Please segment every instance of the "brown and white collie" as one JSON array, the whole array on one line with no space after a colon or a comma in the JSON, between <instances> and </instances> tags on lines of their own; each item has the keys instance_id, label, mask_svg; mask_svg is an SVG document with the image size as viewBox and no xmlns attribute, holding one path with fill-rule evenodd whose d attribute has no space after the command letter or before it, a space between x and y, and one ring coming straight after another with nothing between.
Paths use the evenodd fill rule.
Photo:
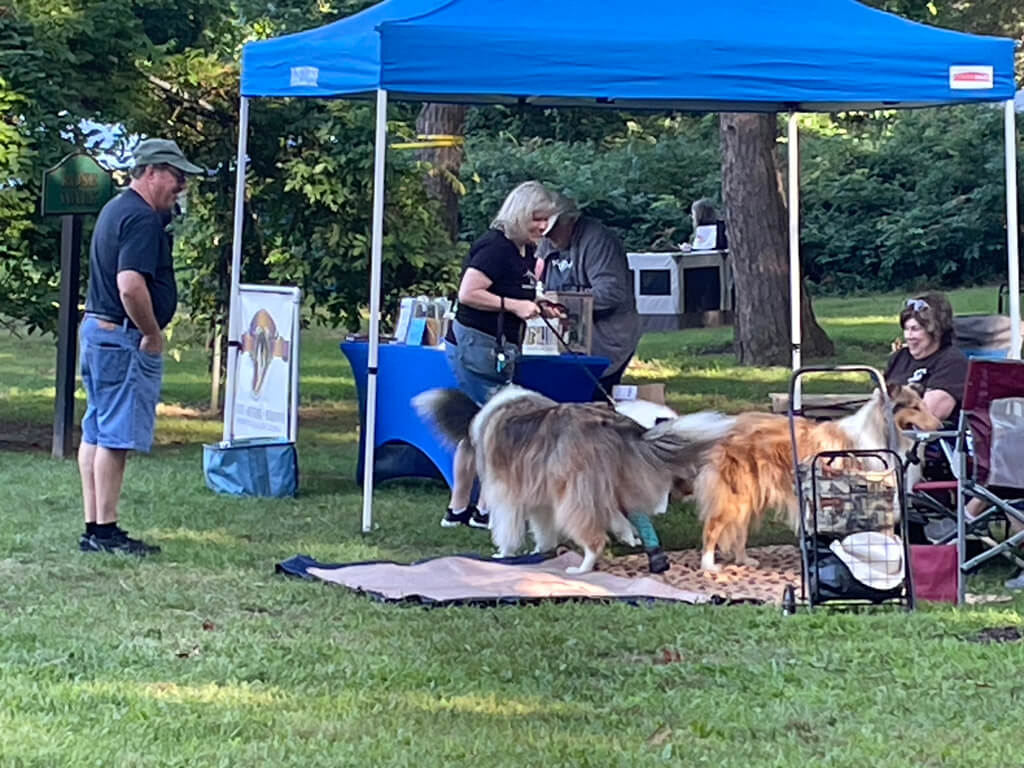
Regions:
<instances>
[{"instance_id":1,"label":"brown and white collie","mask_svg":"<svg viewBox=\"0 0 1024 768\"><path fill-rule=\"evenodd\" d=\"M672 484L679 475L692 477L703 463L706 450L732 426L733 418L706 412L671 419L648 428L606 406L594 404L559 404L535 392L512 385L501 388L482 408L457 389L428 390L412 399L415 409L451 442L468 441L490 514L492 539L501 557L513 555L520 546L528 525L539 553L552 550L566 537L583 549L584 562L568 571L580 574L592 570L610 532L628 544L640 544L622 511L648 514L663 510Z\"/></svg>"},{"instance_id":2,"label":"brown and white collie","mask_svg":"<svg viewBox=\"0 0 1024 768\"><path fill-rule=\"evenodd\" d=\"M747 413L737 416L731 430L709 451L707 461L696 478L694 490L703 527L703 549L700 568L708 573L720 571L715 559L716 548L731 553L735 563L756 566L757 562L745 553L749 528L760 520L768 509L774 509L794 531L800 530L795 485L792 444L788 416L760 413ZM880 449L888 445L885 400L877 389L868 401L855 413L840 420L819 423L803 418L796 419L796 438L801 462L809 461L815 454L827 451ZM926 408L917 390L907 386L889 385L889 398L896 430L938 430L942 425ZM901 434L899 450L901 457L911 448L912 442Z\"/></svg>"}]
</instances>

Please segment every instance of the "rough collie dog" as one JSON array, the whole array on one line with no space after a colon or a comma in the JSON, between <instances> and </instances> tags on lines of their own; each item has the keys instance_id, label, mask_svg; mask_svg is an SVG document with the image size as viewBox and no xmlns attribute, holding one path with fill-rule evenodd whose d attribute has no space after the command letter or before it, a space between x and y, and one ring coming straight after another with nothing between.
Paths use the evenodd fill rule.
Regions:
<instances>
[{"instance_id":1,"label":"rough collie dog","mask_svg":"<svg viewBox=\"0 0 1024 768\"><path fill-rule=\"evenodd\" d=\"M735 563L756 566L757 562L745 553L749 527L759 521L768 508L784 514L783 520L795 531L800 530L795 485L792 444L787 416L759 413L746 413L736 417L734 426L708 453L708 460L699 472L695 484L699 515L703 523L703 550L700 567L706 572L719 572L715 557L716 546L732 554ZM879 449L888 446L885 409L882 393L877 390L856 413L839 420L819 423L803 418L796 419L796 438L801 462L808 461L816 454L826 451ZM938 430L942 425L926 408L917 390L906 386L890 385L889 394L896 430ZM901 435L899 451L902 458L912 446L911 441Z\"/></svg>"},{"instance_id":2,"label":"rough collie dog","mask_svg":"<svg viewBox=\"0 0 1024 768\"><path fill-rule=\"evenodd\" d=\"M473 452L477 472L490 514L492 539L501 557L512 556L520 546L528 525L538 552L552 551L565 536L584 549L584 562L567 571L580 574L592 570L607 540L608 531L630 546L640 544L623 512L650 513L663 504L675 477L696 472L708 447L725 434L733 420L715 413L694 414L663 422L649 429L605 406L594 404L559 404L539 394L516 386L505 386L481 408L461 391L448 389L426 391L412 399L415 409L453 443L467 439Z\"/></svg>"}]
</instances>

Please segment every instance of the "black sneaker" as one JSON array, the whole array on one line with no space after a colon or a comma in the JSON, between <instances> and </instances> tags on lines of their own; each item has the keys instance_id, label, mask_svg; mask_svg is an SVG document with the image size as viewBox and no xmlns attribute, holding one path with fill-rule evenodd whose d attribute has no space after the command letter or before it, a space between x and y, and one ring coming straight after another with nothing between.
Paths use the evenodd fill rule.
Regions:
<instances>
[{"instance_id":1,"label":"black sneaker","mask_svg":"<svg viewBox=\"0 0 1024 768\"><path fill-rule=\"evenodd\" d=\"M468 525L471 518L473 508L469 507L458 513L454 513L450 507L446 509L445 514L440 523L442 527L449 528L453 528L462 525Z\"/></svg>"},{"instance_id":2,"label":"black sneaker","mask_svg":"<svg viewBox=\"0 0 1024 768\"><path fill-rule=\"evenodd\" d=\"M117 529L113 535L108 537L102 537L84 534L80 537L79 545L82 552L102 552L126 554L140 557L153 554L158 554L162 551L159 546L147 544L141 540L130 538L124 530Z\"/></svg>"},{"instance_id":3,"label":"black sneaker","mask_svg":"<svg viewBox=\"0 0 1024 768\"><path fill-rule=\"evenodd\" d=\"M467 524L471 527L485 529L490 529L490 520L489 513L480 511L477 507L472 505L467 509L472 511Z\"/></svg>"}]
</instances>

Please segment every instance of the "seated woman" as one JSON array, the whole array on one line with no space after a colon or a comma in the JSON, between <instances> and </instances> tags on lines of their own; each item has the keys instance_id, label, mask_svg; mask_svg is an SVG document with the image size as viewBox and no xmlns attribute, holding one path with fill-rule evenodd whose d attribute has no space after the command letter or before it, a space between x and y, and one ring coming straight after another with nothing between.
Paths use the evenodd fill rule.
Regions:
<instances>
[{"instance_id":1,"label":"seated woman","mask_svg":"<svg viewBox=\"0 0 1024 768\"><path fill-rule=\"evenodd\" d=\"M924 389L923 400L930 411L942 421L955 423L958 418L967 376L967 357L953 343L953 311L944 293L932 292L908 300L900 318L905 344L890 357L885 373L885 381L919 385ZM939 447L933 444L926 447L924 473L927 480L952 479L952 474ZM955 531L955 521L945 518L927 524L924 533L931 540L945 540ZM972 498L967 501L965 516L969 522L982 513L987 505L982 499ZM1009 588L1024 588L1024 575L1006 582ZM1011 531L1015 529L1015 521L1011 521Z\"/></svg>"},{"instance_id":2,"label":"seated woman","mask_svg":"<svg viewBox=\"0 0 1024 768\"><path fill-rule=\"evenodd\" d=\"M961 350L953 345L953 310L946 296L939 292L930 292L908 300L900 315L900 323L904 336L904 344L889 358L885 371L886 382L920 386L925 404L934 416L943 421L955 420L961 404L967 372L967 359Z\"/></svg>"},{"instance_id":3,"label":"seated woman","mask_svg":"<svg viewBox=\"0 0 1024 768\"><path fill-rule=\"evenodd\" d=\"M446 356L460 389L479 404L485 402L495 390L511 380L523 336L524 321L540 314L533 283L534 251L555 208L554 194L538 182L528 180L510 192L487 231L473 243L463 265L456 314L446 337ZM488 516L470 503L475 474L472 451L459 443L454 456L454 476L450 503L441 522L442 527L468 526L483 528L490 526Z\"/></svg>"},{"instance_id":4,"label":"seated woman","mask_svg":"<svg viewBox=\"0 0 1024 768\"><path fill-rule=\"evenodd\" d=\"M962 400L966 378L967 358L953 343L953 311L945 294L930 292L907 300L900 314L900 324L903 331L903 342L889 358L885 371L885 380L889 383L913 385L921 389L925 405L941 422L955 422ZM932 443L924 447L924 465L920 473L928 480L945 480L953 478L940 445ZM951 533L955 524L951 520L943 518L929 522L922 531L918 523L914 537L920 543L941 539ZM911 487L916 480L908 475L908 482Z\"/></svg>"}]
</instances>

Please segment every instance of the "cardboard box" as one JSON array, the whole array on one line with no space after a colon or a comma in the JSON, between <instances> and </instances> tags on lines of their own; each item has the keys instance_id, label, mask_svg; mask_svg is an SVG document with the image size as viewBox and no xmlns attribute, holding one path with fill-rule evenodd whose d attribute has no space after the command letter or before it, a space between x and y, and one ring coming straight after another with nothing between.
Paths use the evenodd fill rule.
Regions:
<instances>
[{"instance_id":1,"label":"cardboard box","mask_svg":"<svg viewBox=\"0 0 1024 768\"><path fill-rule=\"evenodd\" d=\"M650 384L628 385L617 385L612 388L612 396L614 400L642 400L663 405L665 404L665 383L648 383Z\"/></svg>"}]
</instances>

